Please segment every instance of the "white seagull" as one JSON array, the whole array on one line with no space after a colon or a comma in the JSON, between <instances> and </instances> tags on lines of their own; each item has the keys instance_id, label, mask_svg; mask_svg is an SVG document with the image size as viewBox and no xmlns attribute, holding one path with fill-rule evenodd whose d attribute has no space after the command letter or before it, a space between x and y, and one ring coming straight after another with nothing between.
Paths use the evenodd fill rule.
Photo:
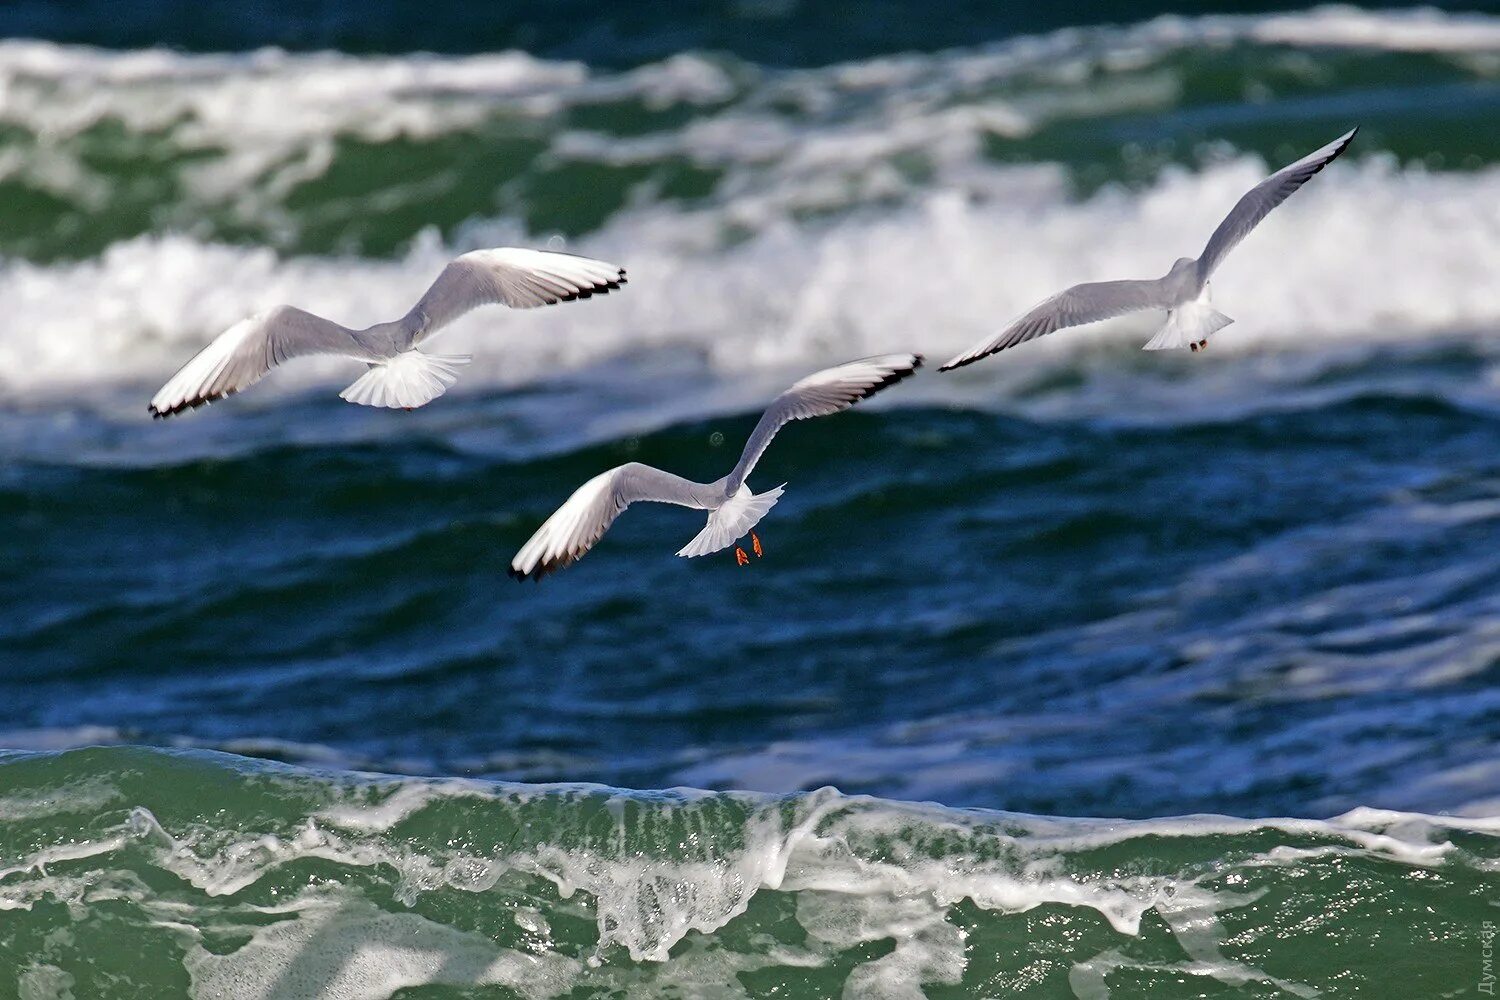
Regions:
<instances>
[{"instance_id":1,"label":"white seagull","mask_svg":"<svg viewBox=\"0 0 1500 1000\"><path fill-rule=\"evenodd\" d=\"M777 502L786 484L760 494L751 493L745 481L778 430L790 421L837 413L913 374L922 363L921 355L893 354L863 359L818 372L797 382L773 401L754 428L736 466L728 476L709 484L697 483L640 463L628 463L605 472L584 483L536 532L513 558L508 574L517 579L538 579L581 558L600 538L620 513L636 501L664 502L709 512L705 528L676 554L682 557L697 557L725 549L750 532L757 557L763 552L752 529ZM735 548L739 565L749 562L742 548Z\"/></svg>"},{"instance_id":2,"label":"white seagull","mask_svg":"<svg viewBox=\"0 0 1500 1000\"><path fill-rule=\"evenodd\" d=\"M1190 347L1194 352L1205 348L1210 335L1234 321L1210 306L1209 278L1227 254L1249 234L1261 220L1345 150L1357 132L1357 127L1324 147L1271 175L1242 197L1212 235L1199 259L1179 258L1165 277L1151 280L1121 280L1078 284L1045 300L1001 332L948 361L938 369L946 372L1051 332L1136 311L1167 309L1166 323L1143 348L1150 350Z\"/></svg>"},{"instance_id":3,"label":"white seagull","mask_svg":"<svg viewBox=\"0 0 1500 1000\"><path fill-rule=\"evenodd\" d=\"M367 363L368 370L339 395L347 401L368 406L413 409L441 395L456 380L458 366L468 363L472 357L421 353L415 347L460 316L481 305L499 303L515 308L529 308L607 293L627 282L623 267L575 255L518 248L496 248L466 252L450 262L418 302L403 318L357 331L289 305L280 305L244 320L226 330L177 372L154 396L148 408L155 418L165 418L241 391L290 358L319 354L344 356Z\"/></svg>"}]
</instances>

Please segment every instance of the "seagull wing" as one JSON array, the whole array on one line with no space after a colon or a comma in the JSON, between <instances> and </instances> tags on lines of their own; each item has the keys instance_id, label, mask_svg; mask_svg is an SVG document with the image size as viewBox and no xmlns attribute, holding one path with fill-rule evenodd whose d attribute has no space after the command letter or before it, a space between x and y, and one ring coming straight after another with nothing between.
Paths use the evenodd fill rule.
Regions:
<instances>
[{"instance_id":1,"label":"seagull wing","mask_svg":"<svg viewBox=\"0 0 1500 1000\"><path fill-rule=\"evenodd\" d=\"M170 378L151 400L148 408L155 418L163 418L209 403L242 390L262 378L270 370L290 358L316 354L346 354L359 356L360 349L348 328L295 307L282 305L241 321L216 338Z\"/></svg>"},{"instance_id":2,"label":"seagull wing","mask_svg":"<svg viewBox=\"0 0 1500 1000\"><path fill-rule=\"evenodd\" d=\"M626 270L616 265L576 255L519 248L498 248L468 252L451 261L408 315L409 328L421 330L414 343L419 342L470 310L483 305L498 303L515 308L531 308L606 293L626 283Z\"/></svg>"},{"instance_id":3,"label":"seagull wing","mask_svg":"<svg viewBox=\"0 0 1500 1000\"><path fill-rule=\"evenodd\" d=\"M1244 195L1213 233L1198 261L1200 280L1206 281L1228 253L1240 242L1272 211L1345 150L1357 133L1356 127L1333 142L1273 174Z\"/></svg>"},{"instance_id":4,"label":"seagull wing","mask_svg":"<svg viewBox=\"0 0 1500 1000\"><path fill-rule=\"evenodd\" d=\"M1146 280L1122 280L1079 284L1065 290L1040 303L997 335L983 341L942 365L939 371L948 371L971 363L998 352L1063 328L1081 325L1136 311L1169 307L1171 303L1161 279Z\"/></svg>"},{"instance_id":5,"label":"seagull wing","mask_svg":"<svg viewBox=\"0 0 1500 1000\"><path fill-rule=\"evenodd\" d=\"M629 463L600 474L579 487L568 500L551 515L518 552L511 562L509 575L519 580L529 578L538 579L579 559L596 544L619 514L636 501L664 502L697 509L705 509L698 497L700 486L680 477L640 463Z\"/></svg>"},{"instance_id":6,"label":"seagull wing","mask_svg":"<svg viewBox=\"0 0 1500 1000\"><path fill-rule=\"evenodd\" d=\"M735 495L779 429L790 421L831 414L843 410L891 385L912 375L922 364L922 356L912 354L893 354L867 358L817 372L799 381L777 397L763 414L753 431L735 468L725 482L727 495Z\"/></svg>"}]
</instances>

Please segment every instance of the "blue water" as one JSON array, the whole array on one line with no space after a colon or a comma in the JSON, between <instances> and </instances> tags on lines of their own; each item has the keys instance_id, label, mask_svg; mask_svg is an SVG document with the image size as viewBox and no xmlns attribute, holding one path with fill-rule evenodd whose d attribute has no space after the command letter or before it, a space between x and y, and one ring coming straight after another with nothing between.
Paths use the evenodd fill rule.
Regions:
<instances>
[{"instance_id":1,"label":"blue water","mask_svg":"<svg viewBox=\"0 0 1500 1000\"><path fill-rule=\"evenodd\" d=\"M349 52L479 52L518 49L551 58L579 59L598 66L630 66L693 50L723 51L766 65L815 65L909 51L935 51L1075 26L1134 22L1163 14L1183 13L1183 7L1158 0L1067 0L1041 5L1014 5L965 0L944 4L940 17L913 0L719 0L688 5L653 3L617 8L579 0L531 0L474 6L394 0L369 9L326 0L289 6L247 5L229 0L149 0L134 5L126 18L107 0L88 0L61 5L40 0L17 0L0 13L0 34L120 48L162 46L199 51L235 51L271 45L296 50L334 49ZM1228 14L1300 9L1296 3L1253 0L1203 0L1190 8L1195 14ZM1494 4L1479 0L1436 0L1421 6L1436 10L1494 10Z\"/></svg>"},{"instance_id":2,"label":"blue water","mask_svg":"<svg viewBox=\"0 0 1500 1000\"><path fill-rule=\"evenodd\" d=\"M1038 996L1379 994L1386 960L1421 970L1420 996L1473 987L1493 891L1494 815L1500 802L1500 353L1500 17L1450 8L1392 11L1221 4L1180 17L1155 4L876 6L776 2L610 10L578 4L227 12L218 5L9 5L0 17L0 398L0 749L0 874L0 997L267 995L720 995L978 996L1030 988ZM520 242L619 261L632 280L609 297L523 314L485 310L456 325L440 346L476 355L452 392L413 414L367 411L337 399L356 372L336 361L293 364L239 397L168 422L151 422L144 402L173 370L237 318L286 300L356 326L402 313L454 252ZM726 473L767 398L817 367L897 349L925 352L930 366L857 410L783 430L750 481L788 491L759 528L764 559L676 559L702 514L645 505L627 511L586 559L534 586L506 578L511 556L579 483L628 460L708 481ZM946 376L935 365L1067 283L1162 273L1258 178L1359 124L1351 151L1270 217L1214 278L1215 305L1236 319L1202 355L1142 353L1149 320L1060 333ZM397 960L404 934L437 960ZM1394 940L1384 959L1347 941Z\"/></svg>"}]
</instances>

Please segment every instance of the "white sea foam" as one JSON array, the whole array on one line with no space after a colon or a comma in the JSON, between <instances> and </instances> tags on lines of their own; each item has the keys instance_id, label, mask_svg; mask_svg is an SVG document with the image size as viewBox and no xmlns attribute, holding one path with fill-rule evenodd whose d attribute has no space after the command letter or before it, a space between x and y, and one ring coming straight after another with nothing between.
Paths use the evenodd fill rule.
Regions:
<instances>
[{"instance_id":1,"label":"white sea foam","mask_svg":"<svg viewBox=\"0 0 1500 1000\"><path fill-rule=\"evenodd\" d=\"M1020 170L1010 195L973 200L941 193L875 218L857 215L810 228L771 223L747 241L724 246L714 238L723 217L707 210L679 213L660 208L628 214L572 249L624 261L633 280L621 293L528 314L488 310L467 316L444 338L443 349L475 354L456 392L523 383L587 369L605 358L661 350L697 355L720 377L792 372L843 358L902 348L942 356L963 347L1050 293L1075 281L1158 273L1179 253L1193 253L1228 206L1267 169L1258 158L1240 157L1198 172L1170 171L1142 194L1109 189L1080 202L1070 199L1061 180L1039 186L1034 169ZM1238 320L1207 357L1169 370L1242 380L1264 347L1274 346L1283 360L1265 360L1264 377L1287 375L1285 357L1381 342L1452 338L1487 356L1500 318L1500 290L1489 271L1500 254L1500 168L1458 175L1403 168L1377 157L1352 166L1337 164L1285 206L1236 252L1215 280L1216 304ZM145 391L238 318L280 302L295 303L356 327L404 313L456 249L426 238L398 261L296 257L201 242L186 236L144 236L116 245L95 261L45 265L13 260L0 267L0 309L9 319L0 339L0 383L6 400L34 409L50 399L87 397L124 384ZM1068 332L1043 339L960 378L928 379L929 391L1022 393L1048 366L1090 367L1090 356L1112 365L1146 338L1145 322L1126 319L1109 328ZM265 396L348 379L347 364L322 360L292 364L254 392ZM506 225L476 224L467 236L471 243L512 243L522 237Z\"/></svg>"},{"instance_id":2,"label":"white sea foam","mask_svg":"<svg viewBox=\"0 0 1500 1000\"><path fill-rule=\"evenodd\" d=\"M1254 20L1247 32L1248 36L1258 41L1292 45L1337 46L1380 49L1386 51L1463 53L1500 51L1500 23L1491 17L1478 14L1451 14L1429 8L1404 11L1369 11L1353 5L1336 5L1317 8L1309 12L1268 16Z\"/></svg>"},{"instance_id":3,"label":"white sea foam","mask_svg":"<svg viewBox=\"0 0 1500 1000\"><path fill-rule=\"evenodd\" d=\"M86 778L70 782L62 786L0 795L0 823L14 823L31 822L48 817L84 811L97 811L118 800L121 795L113 785L101 778ZM0 746L13 749L20 745L6 741L4 734L0 734ZM60 749L80 744L58 742L51 749Z\"/></svg>"}]
</instances>

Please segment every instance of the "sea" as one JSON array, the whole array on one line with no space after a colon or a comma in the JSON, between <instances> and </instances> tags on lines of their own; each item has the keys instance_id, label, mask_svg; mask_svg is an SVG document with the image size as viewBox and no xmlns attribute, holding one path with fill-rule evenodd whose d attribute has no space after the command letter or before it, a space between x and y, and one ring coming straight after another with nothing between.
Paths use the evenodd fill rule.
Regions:
<instances>
[{"instance_id":1,"label":"sea","mask_svg":"<svg viewBox=\"0 0 1500 1000\"><path fill-rule=\"evenodd\" d=\"M1441 998L1493 994L1500 887L1500 12L1494 4L1385 8L1212 3L726 0L698 3L262 4L19 0L0 9L0 878L0 998L401 998ZM618 292L544 310L471 312L437 344L475 357L449 394L412 413L351 406L337 397L360 367L337 359L299 359L239 397L163 422L145 404L176 367L241 317L285 301L355 327L402 315L455 253L502 244L559 249L620 263L630 279ZM578 484L627 460L707 481L726 474L767 399L818 367L895 350L923 352L927 368L853 411L783 429L750 481L787 492L758 528L764 557L675 559L703 515L646 503L630 509L582 561L536 584L507 577L510 557ZM1141 315L1051 335L948 375L936 366L1072 282L1165 274L1259 178L1358 125L1350 150L1262 223L1214 276L1214 306L1235 319L1202 353L1139 351L1158 319Z\"/></svg>"}]
</instances>

